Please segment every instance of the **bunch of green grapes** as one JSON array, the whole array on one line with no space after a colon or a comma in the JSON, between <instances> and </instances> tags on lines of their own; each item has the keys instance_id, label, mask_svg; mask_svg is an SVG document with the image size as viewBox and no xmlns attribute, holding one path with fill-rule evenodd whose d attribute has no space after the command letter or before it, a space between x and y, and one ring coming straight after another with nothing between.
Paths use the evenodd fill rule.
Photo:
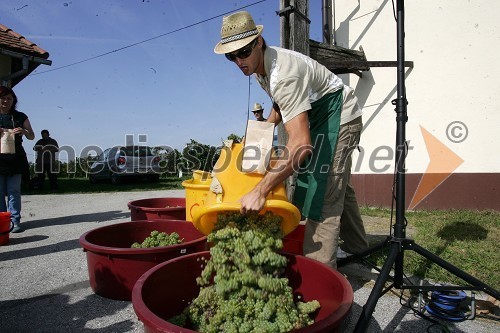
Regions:
<instances>
[{"instance_id":1,"label":"bunch of green grapes","mask_svg":"<svg viewBox=\"0 0 500 333\"><path fill-rule=\"evenodd\" d=\"M243 332L282 333L307 326L315 321L309 316L321 306L317 301L294 303L293 291L284 273L288 259L276 252L283 247L281 225L281 218L269 212L263 215L242 215L238 213L229 213L219 214L216 225L212 233L208 235L207 240L212 243L211 256L197 281L200 287L200 293L184 311L181 315L170 319L177 325L190 327L202 333L229 332L239 333Z\"/></svg>"},{"instance_id":2,"label":"bunch of green grapes","mask_svg":"<svg viewBox=\"0 0 500 333\"><path fill-rule=\"evenodd\" d=\"M182 243L183 239L180 239L180 235L175 232L168 234L164 232L160 232L154 229L150 234L142 243L134 242L131 246L131 248L149 248L163 246L169 246L178 244Z\"/></svg>"}]
</instances>

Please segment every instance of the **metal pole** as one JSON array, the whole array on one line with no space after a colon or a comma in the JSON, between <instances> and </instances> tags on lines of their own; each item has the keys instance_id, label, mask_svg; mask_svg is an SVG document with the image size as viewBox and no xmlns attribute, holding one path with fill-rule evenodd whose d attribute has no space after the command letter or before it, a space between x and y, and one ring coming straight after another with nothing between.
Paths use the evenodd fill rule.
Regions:
<instances>
[{"instance_id":1,"label":"metal pole","mask_svg":"<svg viewBox=\"0 0 500 333\"><path fill-rule=\"evenodd\" d=\"M332 41L332 32L333 28L332 23L332 13L331 0L323 0L322 3L322 22L323 38L323 42L330 45L333 44Z\"/></svg>"},{"instance_id":2,"label":"metal pole","mask_svg":"<svg viewBox=\"0 0 500 333\"><path fill-rule=\"evenodd\" d=\"M397 148L396 151L397 172L396 177L396 218L394 228L394 237L401 240L406 237L405 208L406 210L405 195L405 168L406 146L406 132L405 127L408 120L407 113L407 104L405 86L405 68L404 64L405 56L404 33L404 0L397 0L397 93L397 97L393 102L396 106L396 120L397 124L396 143ZM404 251L401 251L396 260L395 265L395 286L400 289L403 284L403 269Z\"/></svg>"},{"instance_id":3,"label":"metal pole","mask_svg":"<svg viewBox=\"0 0 500 333\"><path fill-rule=\"evenodd\" d=\"M404 0L397 0L397 98L391 102L395 106L397 127L396 134L396 191L395 195L396 199L396 221L394 227L394 236L391 242L390 251L379 275L359 318L354 331L356 333L362 333L366 331L379 298L382 294L382 290L389 275L390 270L394 263L394 284L396 288L400 288L403 284L403 267L404 253L402 243L406 236L405 229L405 168L406 146L405 127L407 120L406 107L407 103L405 90L404 59Z\"/></svg>"}]
</instances>

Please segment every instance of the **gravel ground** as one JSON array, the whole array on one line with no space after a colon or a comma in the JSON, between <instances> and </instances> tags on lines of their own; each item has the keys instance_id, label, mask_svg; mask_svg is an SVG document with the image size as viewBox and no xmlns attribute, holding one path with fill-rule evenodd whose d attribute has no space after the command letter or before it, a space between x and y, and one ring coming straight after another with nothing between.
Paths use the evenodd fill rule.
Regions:
<instances>
[{"instance_id":1,"label":"gravel ground","mask_svg":"<svg viewBox=\"0 0 500 333\"><path fill-rule=\"evenodd\" d=\"M183 197L184 191L125 192L121 193L58 195L23 195L23 226L28 230L18 234L11 234L9 244L0 247L0 332L143 332L143 327L134 312L131 302L110 300L94 294L89 285L86 257L77 239L85 232L104 225L131 220L127 204L131 200L160 197ZM388 292L379 301L367 332L426 332L430 323L416 317L399 303L399 296ZM352 332L361 311L371 291L374 274L358 265L350 265L341 270L347 277L353 287L355 298L351 314L344 324L342 332ZM479 319L458 323L447 323L452 332L500 332L500 325L496 322ZM381 238L388 229L386 220L365 218L371 239Z\"/></svg>"}]
</instances>

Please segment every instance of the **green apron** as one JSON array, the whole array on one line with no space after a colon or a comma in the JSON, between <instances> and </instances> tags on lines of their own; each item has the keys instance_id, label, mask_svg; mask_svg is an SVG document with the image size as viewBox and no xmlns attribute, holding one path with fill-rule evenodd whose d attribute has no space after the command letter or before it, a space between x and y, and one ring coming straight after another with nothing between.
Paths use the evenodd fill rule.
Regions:
<instances>
[{"instance_id":1,"label":"green apron","mask_svg":"<svg viewBox=\"0 0 500 333\"><path fill-rule=\"evenodd\" d=\"M340 118L343 101L343 88L333 93L326 95L319 100L311 104L312 108L308 113L310 128L311 141L313 145L313 154L307 157L302 164L297 178L293 200L293 204L299 208L303 216L309 218L316 220L322 220L322 210L327 181L332 167L340 125Z\"/></svg>"}]
</instances>

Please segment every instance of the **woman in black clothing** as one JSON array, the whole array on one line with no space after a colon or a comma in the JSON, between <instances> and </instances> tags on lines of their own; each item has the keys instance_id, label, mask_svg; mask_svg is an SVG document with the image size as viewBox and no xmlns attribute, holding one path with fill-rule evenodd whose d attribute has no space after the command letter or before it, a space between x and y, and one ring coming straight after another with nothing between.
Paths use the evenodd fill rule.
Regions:
<instances>
[{"instance_id":1,"label":"woman in black clothing","mask_svg":"<svg viewBox=\"0 0 500 333\"><path fill-rule=\"evenodd\" d=\"M11 220L15 226L12 232L22 232L24 229L20 226L21 213L21 185L22 177L25 167L25 158L26 154L22 145L23 136L32 141L35 136L27 115L16 110L17 101L17 97L11 88L0 86L0 132L1 136L0 153L0 211L9 211L11 214ZM7 203L5 200L7 195Z\"/></svg>"}]
</instances>

